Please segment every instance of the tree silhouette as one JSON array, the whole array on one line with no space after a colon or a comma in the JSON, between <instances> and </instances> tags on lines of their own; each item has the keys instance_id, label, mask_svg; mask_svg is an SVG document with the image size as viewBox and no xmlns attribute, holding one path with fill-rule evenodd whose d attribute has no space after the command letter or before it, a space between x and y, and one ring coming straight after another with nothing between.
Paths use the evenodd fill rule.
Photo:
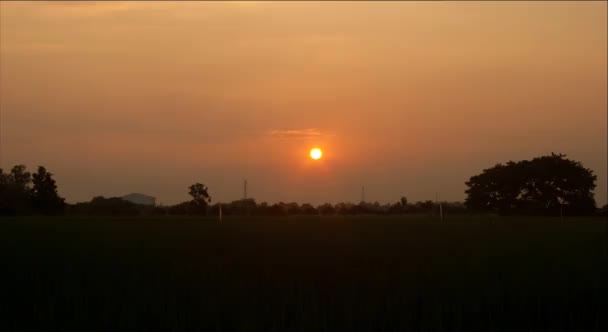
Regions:
<instances>
[{"instance_id":1,"label":"tree silhouette","mask_svg":"<svg viewBox=\"0 0 608 332\"><path fill-rule=\"evenodd\" d=\"M65 208L65 200L58 195L56 183L51 173L47 172L45 168L39 165L37 173L33 174L33 186L31 192L31 202L35 212L47 215L54 215L62 213Z\"/></svg>"},{"instance_id":2,"label":"tree silhouette","mask_svg":"<svg viewBox=\"0 0 608 332\"><path fill-rule=\"evenodd\" d=\"M31 181L31 174L26 171L26 166L22 165L17 165L13 167L9 176L9 181L10 181L21 190L25 191L29 189L28 187Z\"/></svg>"},{"instance_id":3,"label":"tree silhouette","mask_svg":"<svg viewBox=\"0 0 608 332\"><path fill-rule=\"evenodd\" d=\"M192 201L190 203L192 207L192 212L199 214L200 213L205 214L207 206L211 203L211 198L208 192L208 188L203 184L199 183L195 183L189 187L189 195L192 197Z\"/></svg>"},{"instance_id":4,"label":"tree silhouette","mask_svg":"<svg viewBox=\"0 0 608 332\"><path fill-rule=\"evenodd\" d=\"M318 214L318 210L310 204L309 203L305 203L301 205L300 209L300 213L304 215L316 215Z\"/></svg>"},{"instance_id":5,"label":"tree silhouette","mask_svg":"<svg viewBox=\"0 0 608 332\"><path fill-rule=\"evenodd\" d=\"M328 203L324 203L318 207L318 211L323 215L328 215L335 214L336 210L333 205L332 205Z\"/></svg>"},{"instance_id":6,"label":"tree silhouette","mask_svg":"<svg viewBox=\"0 0 608 332\"><path fill-rule=\"evenodd\" d=\"M31 174L26 171L26 166L22 165L16 165L11 169L10 173L4 173L2 169L0 169L0 215L10 215L27 214L31 212L30 196Z\"/></svg>"},{"instance_id":7,"label":"tree silhouette","mask_svg":"<svg viewBox=\"0 0 608 332\"><path fill-rule=\"evenodd\" d=\"M468 189L464 192L468 195L464 203L471 210L496 212L502 214L522 213L531 214L558 215L562 212L571 215L584 215L593 214L596 210L593 190L595 186L596 177L590 169L584 168L580 162L567 159L565 155L553 153L549 156L544 156L518 162L509 162L504 165L498 164L491 168L483 170L481 174L473 176L466 183Z\"/></svg>"}]
</instances>

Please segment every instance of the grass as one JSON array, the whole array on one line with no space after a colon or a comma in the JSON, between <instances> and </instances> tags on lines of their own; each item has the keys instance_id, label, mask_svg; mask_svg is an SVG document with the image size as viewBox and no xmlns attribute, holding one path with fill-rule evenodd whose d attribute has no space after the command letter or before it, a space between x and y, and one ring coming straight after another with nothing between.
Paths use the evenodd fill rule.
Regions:
<instances>
[{"instance_id":1,"label":"grass","mask_svg":"<svg viewBox=\"0 0 608 332\"><path fill-rule=\"evenodd\" d=\"M419 217L370 217L351 217L225 218L221 226L214 218L86 218L21 218L0 220L0 282L2 286L0 308L0 331L128 330L201 331L604 331L608 329L608 263L605 221L601 219L454 217L444 221Z\"/></svg>"}]
</instances>

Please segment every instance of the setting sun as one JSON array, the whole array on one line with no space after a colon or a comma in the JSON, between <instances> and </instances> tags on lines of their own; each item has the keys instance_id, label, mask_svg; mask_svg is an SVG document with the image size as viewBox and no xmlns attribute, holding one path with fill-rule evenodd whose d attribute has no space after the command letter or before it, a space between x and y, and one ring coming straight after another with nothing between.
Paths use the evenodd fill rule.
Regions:
<instances>
[{"instance_id":1,"label":"setting sun","mask_svg":"<svg viewBox=\"0 0 608 332\"><path fill-rule=\"evenodd\" d=\"M318 148L314 148L310 150L310 156L312 159L317 160L321 159L323 154L322 150Z\"/></svg>"}]
</instances>

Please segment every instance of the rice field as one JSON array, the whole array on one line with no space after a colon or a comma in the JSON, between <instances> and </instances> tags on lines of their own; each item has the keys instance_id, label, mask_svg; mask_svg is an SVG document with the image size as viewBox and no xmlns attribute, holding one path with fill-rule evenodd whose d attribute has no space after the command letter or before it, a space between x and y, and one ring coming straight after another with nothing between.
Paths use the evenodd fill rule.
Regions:
<instances>
[{"instance_id":1,"label":"rice field","mask_svg":"<svg viewBox=\"0 0 608 332\"><path fill-rule=\"evenodd\" d=\"M560 331L608 331L608 256L606 221L600 218L507 218L472 216L448 218L442 222L428 217L399 217L362 216L358 217L328 217L224 218L222 225L214 218L0 218L0 331L7 331L152 331Z\"/></svg>"}]
</instances>

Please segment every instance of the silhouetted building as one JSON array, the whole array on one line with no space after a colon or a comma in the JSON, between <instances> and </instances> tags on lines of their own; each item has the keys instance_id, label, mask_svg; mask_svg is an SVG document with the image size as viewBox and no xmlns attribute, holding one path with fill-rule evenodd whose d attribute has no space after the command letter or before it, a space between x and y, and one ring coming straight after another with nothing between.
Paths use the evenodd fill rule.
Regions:
<instances>
[{"instance_id":1,"label":"silhouetted building","mask_svg":"<svg viewBox=\"0 0 608 332\"><path fill-rule=\"evenodd\" d=\"M123 196L122 199L139 205L145 205L154 206L156 203L156 198L154 197L138 193L134 193Z\"/></svg>"}]
</instances>

